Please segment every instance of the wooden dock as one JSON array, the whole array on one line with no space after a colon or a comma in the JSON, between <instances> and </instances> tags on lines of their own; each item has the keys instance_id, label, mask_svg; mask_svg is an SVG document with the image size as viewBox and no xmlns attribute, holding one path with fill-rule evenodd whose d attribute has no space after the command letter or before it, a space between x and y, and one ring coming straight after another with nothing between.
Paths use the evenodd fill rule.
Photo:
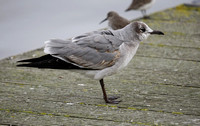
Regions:
<instances>
[{"instance_id":1,"label":"wooden dock","mask_svg":"<svg viewBox=\"0 0 200 126\"><path fill-rule=\"evenodd\" d=\"M43 69L29 68L16 68L16 61L27 58L37 57L43 55L43 49L34 50L23 54L7 58L0 61L0 125L25 125L66 125L77 126L81 125L110 126L149 125L182 125L200 126L200 8L196 7L188 7L181 5L174 8L152 14L151 19L147 20L141 19L153 29L162 30L166 36L152 36L146 41L142 42L136 55L126 69L115 75L105 78L106 87L108 94L115 94L121 96L122 102L116 105L110 104L105 104L102 98L102 92L98 81L87 78L77 72L71 71Z\"/></svg>"}]
</instances>

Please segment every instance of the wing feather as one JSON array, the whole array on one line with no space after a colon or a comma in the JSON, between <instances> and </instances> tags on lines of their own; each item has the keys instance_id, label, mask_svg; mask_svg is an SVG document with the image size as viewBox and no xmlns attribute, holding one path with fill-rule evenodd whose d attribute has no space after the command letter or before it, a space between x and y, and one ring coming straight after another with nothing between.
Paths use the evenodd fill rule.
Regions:
<instances>
[{"instance_id":1,"label":"wing feather","mask_svg":"<svg viewBox=\"0 0 200 126\"><path fill-rule=\"evenodd\" d=\"M93 34L90 34L82 36L76 37L75 41L71 40L65 40L53 39L45 43L45 48L44 52L56 57L60 59L78 66L83 68L98 69L102 69L114 65L115 63L118 59L120 55L119 47L123 42L115 37L110 31L106 32L104 30L104 33L101 32Z\"/></svg>"}]
</instances>

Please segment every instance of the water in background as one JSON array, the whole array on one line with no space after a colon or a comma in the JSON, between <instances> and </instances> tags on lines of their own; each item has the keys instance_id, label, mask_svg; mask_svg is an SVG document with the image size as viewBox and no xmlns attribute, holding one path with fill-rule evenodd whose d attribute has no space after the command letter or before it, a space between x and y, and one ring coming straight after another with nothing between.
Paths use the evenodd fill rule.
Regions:
<instances>
[{"instance_id":1,"label":"water in background","mask_svg":"<svg viewBox=\"0 0 200 126\"><path fill-rule=\"evenodd\" d=\"M128 19L134 19L142 16L141 12L137 11L123 12L128 7L132 0L14 0L0 0L0 59L10 56L25 52L31 50L42 47L45 41L51 38L57 38L64 39L68 38L88 32L107 27L107 21L99 26L99 22L105 18L108 11L112 10L118 12L122 16ZM182 3L187 2L191 2L191 0L157 0L155 4L152 8L147 11L148 14L151 13L173 7Z\"/></svg>"}]
</instances>

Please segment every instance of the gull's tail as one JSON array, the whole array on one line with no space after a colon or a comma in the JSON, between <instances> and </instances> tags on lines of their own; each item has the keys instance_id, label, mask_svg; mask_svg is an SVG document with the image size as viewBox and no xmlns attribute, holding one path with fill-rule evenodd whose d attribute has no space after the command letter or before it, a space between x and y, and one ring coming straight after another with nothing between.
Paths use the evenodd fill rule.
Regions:
<instances>
[{"instance_id":1,"label":"gull's tail","mask_svg":"<svg viewBox=\"0 0 200 126\"><path fill-rule=\"evenodd\" d=\"M66 62L62 60L52 56L49 54L42 56L38 58L28 59L18 61L18 63L23 63L21 64L16 65L19 67L30 67L43 68L58 69L84 69L82 68L81 68L72 64Z\"/></svg>"}]
</instances>

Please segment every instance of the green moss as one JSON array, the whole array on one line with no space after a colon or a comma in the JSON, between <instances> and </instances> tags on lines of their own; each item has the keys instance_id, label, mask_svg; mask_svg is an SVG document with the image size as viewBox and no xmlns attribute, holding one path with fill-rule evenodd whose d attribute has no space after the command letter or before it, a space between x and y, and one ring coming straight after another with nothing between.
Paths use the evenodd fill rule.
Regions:
<instances>
[{"instance_id":1,"label":"green moss","mask_svg":"<svg viewBox=\"0 0 200 126\"><path fill-rule=\"evenodd\" d=\"M183 115L183 113L181 112L172 112L172 114Z\"/></svg>"},{"instance_id":2,"label":"green moss","mask_svg":"<svg viewBox=\"0 0 200 126\"><path fill-rule=\"evenodd\" d=\"M40 115L49 115L46 113L40 113Z\"/></svg>"},{"instance_id":3,"label":"green moss","mask_svg":"<svg viewBox=\"0 0 200 126\"><path fill-rule=\"evenodd\" d=\"M140 109L143 111L148 111L148 109Z\"/></svg>"},{"instance_id":4,"label":"green moss","mask_svg":"<svg viewBox=\"0 0 200 126\"><path fill-rule=\"evenodd\" d=\"M128 107L127 109L134 110L146 111L150 111L149 110L145 108L141 109L132 107Z\"/></svg>"},{"instance_id":5,"label":"green moss","mask_svg":"<svg viewBox=\"0 0 200 126\"><path fill-rule=\"evenodd\" d=\"M34 114L34 112L32 111L20 111L26 113Z\"/></svg>"},{"instance_id":6,"label":"green moss","mask_svg":"<svg viewBox=\"0 0 200 126\"><path fill-rule=\"evenodd\" d=\"M82 102L78 103L81 105L85 105L86 104Z\"/></svg>"},{"instance_id":7,"label":"green moss","mask_svg":"<svg viewBox=\"0 0 200 126\"><path fill-rule=\"evenodd\" d=\"M185 33L179 32L172 32L173 35L185 35Z\"/></svg>"},{"instance_id":8,"label":"green moss","mask_svg":"<svg viewBox=\"0 0 200 126\"><path fill-rule=\"evenodd\" d=\"M148 43L148 45L153 46L162 47L166 47L168 45L160 44Z\"/></svg>"},{"instance_id":9,"label":"green moss","mask_svg":"<svg viewBox=\"0 0 200 126\"><path fill-rule=\"evenodd\" d=\"M111 105L108 106L112 108L117 108L117 106Z\"/></svg>"},{"instance_id":10,"label":"green moss","mask_svg":"<svg viewBox=\"0 0 200 126\"><path fill-rule=\"evenodd\" d=\"M113 105L100 104L99 104L95 106L106 107L117 108L117 106Z\"/></svg>"},{"instance_id":11,"label":"green moss","mask_svg":"<svg viewBox=\"0 0 200 126\"><path fill-rule=\"evenodd\" d=\"M7 109L4 111L11 112L9 111L11 110Z\"/></svg>"},{"instance_id":12,"label":"green moss","mask_svg":"<svg viewBox=\"0 0 200 126\"><path fill-rule=\"evenodd\" d=\"M171 19L170 15L164 11L163 12L159 12L152 14L151 18L152 16L152 18L157 20L158 19L167 20ZM161 24L157 22L156 25ZM155 25L154 21L153 24L154 25ZM148 22L148 24L149 24L149 23Z\"/></svg>"},{"instance_id":13,"label":"green moss","mask_svg":"<svg viewBox=\"0 0 200 126\"><path fill-rule=\"evenodd\" d=\"M157 44L157 46L161 47L165 47L167 45L161 44Z\"/></svg>"},{"instance_id":14,"label":"green moss","mask_svg":"<svg viewBox=\"0 0 200 126\"><path fill-rule=\"evenodd\" d=\"M53 116L53 114L46 114L49 116Z\"/></svg>"},{"instance_id":15,"label":"green moss","mask_svg":"<svg viewBox=\"0 0 200 126\"><path fill-rule=\"evenodd\" d=\"M126 109L134 110L138 110L138 109L133 107L129 107Z\"/></svg>"},{"instance_id":16,"label":"green moss","mask_svg":"<svg viewBox=\"0 0 200 126\"><path fill-rule=\"evenodd\" d=\"M98 119L102 120L104 118L102 117L98 117Z\"/></svg>"},{"instance_id":17,"label":"green moss","mask_svg":"<svg viewBox=\"0 0 200 126\"><path fill-rule=\"evenodd\" d=\"M83 92L88 92L88 89L83 89Z\"/></svg>"},{"instance_id":18,"label":"green moss","mask_svg":"<svg viewBox=\"0 0 200 126\"><path fill-rule=\"evenodd\" d=\"M103 104L99 104L95 106L107 107L109 106L107 105Z\"/></svg>"},{"instance_id":19,"label":"green moss","mask_svg":"<svg viewBox=\"0 0 200 126\"><path fill-rule=\"evenodd\" d=\"M64 117L70 117L70 115L64 115Z\"/></svg>"},{"instance_id":20,"label":"green moss","mask_svg":"<svg viewBox=\"0 0 200 126\"><path fill-rule=\"evenodd\" d=\"M151 126L155 124L148 123L136 122L132 122L132 124L137 125L146 125L144 126L148 125L152 125Z\"/></svg>"},{"instance_id":21,"label":"green moss","mask_svg":"<svg viewBox=\"0 0 200 126\"><path fill-rule=\"evenodd\" d=\"M182 11L182 10L187 11L185 10L190 11L191 11L191 10L200 12L200 8L198 7L192 7L191 5L191 7L183 5L179 5L181 6L177 6L175 9L175 10Z\"/></svg>"},{"instance_id":22,"label":"green moss","mask_svg":"<svg viewBox=\"0 0 200 126\"><path fill-rule=\"evenodd\" d=\"M148 43L148 45L155 46L155 44L153 43Z\"/></svg>"}]
</instances>

